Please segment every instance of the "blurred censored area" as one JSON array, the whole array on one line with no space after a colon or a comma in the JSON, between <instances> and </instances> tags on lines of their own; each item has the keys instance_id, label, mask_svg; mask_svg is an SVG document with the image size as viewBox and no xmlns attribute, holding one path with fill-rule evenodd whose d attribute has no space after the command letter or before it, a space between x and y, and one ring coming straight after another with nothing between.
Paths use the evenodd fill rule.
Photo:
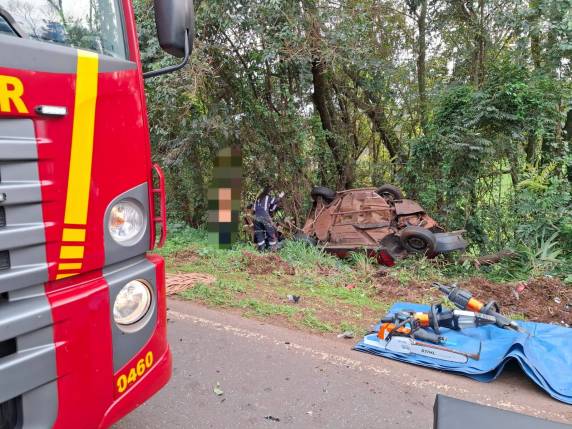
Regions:
<instances>
[{"instance_id":1,"label":"blurred censored area","mask_svg":"<svg viewBox=\"0 0 572 429\"><path fill-rule=\"evenodd\" d=\"M219 152L216 158L213 178L208 191L208 227L209 243L223 249L229 249L239 241L242 182L242 159L240 147L227 147Z\"/></svg>"}]
</instances>

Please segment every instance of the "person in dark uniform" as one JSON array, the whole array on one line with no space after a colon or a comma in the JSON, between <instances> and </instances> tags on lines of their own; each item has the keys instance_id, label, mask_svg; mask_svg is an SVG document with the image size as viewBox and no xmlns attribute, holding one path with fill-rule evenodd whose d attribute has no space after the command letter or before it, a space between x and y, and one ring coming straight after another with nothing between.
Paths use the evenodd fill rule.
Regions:
<instances>
[{"instance_id":1,"label":"person in dark uniform","mask_svg":"<svg viewBox=\"0 0 572 429\"><path fill-rule=\"evenodd\" d=\"M272 220L272 216L278 209L281 200L284 196L283 192L279 194L278 198L273 197L270 193L271 189L267 185L258 197L253 206L254 216L254 240L259 251L264 251L267 247L272 251L277 250L278 240L277 230Z\"/></svg>"}]
</instances>

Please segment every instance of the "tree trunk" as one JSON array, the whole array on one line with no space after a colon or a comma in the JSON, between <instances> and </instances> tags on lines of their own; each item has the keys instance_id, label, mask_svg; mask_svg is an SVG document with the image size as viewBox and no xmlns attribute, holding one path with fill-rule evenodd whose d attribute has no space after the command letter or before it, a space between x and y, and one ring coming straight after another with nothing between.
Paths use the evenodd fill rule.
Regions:
<instances>
[{"instance_id":1,"label":"tree trunk","mask_svg":"<svg viewBox=\"0 0 572 429\"><path fill-rule=\"evenodd\" d=\"M313 84L313 90L312 99L314 106L320 117L322 127L325 132L325 140L332 154L335 166L336 173L338 180L337 186L343 188L347 185L347 181L348 163L344 155L342 146L343 142L340 142L335 129L336 114L331 97L331 89L328 81L326 78L326 65L321 55L321 50L322 38L317 15L316 5L313 2L309 1L305 3L308 12L310 45L312 50L311 69Z\"/></svg>"},{"instance_id":2,"label":"tree trunk","mask_svg":"<svg viewBox=\"0 0 572 429\"><path fill-rule=\"evenodd\" d=\"M399 154L398 150L399 144L398 138L393 129L389 126L387 118L384 113L376 109L371 109L367 114L371 121L375 132L379 133L381 139L389 154L391 159L397 159Z\"/></svg>"},{"instance_id":3,"label":"tree trunk","mask_svg":"<svg viewBox=\"0 0 572 429\"><path fill-rule=\"evenodd\" d=\"M483 266L490 266L501 262L507 259L515 259L519 254L511 250L505 250L498 253L483 256L475 259L471 257L467 256L463 256L460 258L460 262L472 262L476 268Z\"/></svg>"},{"instance_id":4,"label":"tree trunk","mask_svg":"<svg viewBox=\"0 0 572 429\"><path fill-rule=\"evenodd\" d=\"M526 148L527 162L530 164L535 164L537 153L537 138L534 132L529 132Z\"/></svg>"},{"instance_id":5,"label":"tree trunk","mask_svg":"<svg viewBox=\"0 0 572 429\"><path fill-rule=\"evenodd\" d=\"M542 66L541 33L539 25L541 15L539 7L540 3L540 0L529 0L530 17L528 22L530 28L531 58L536 70L540 70ZM538 138L531 130L528 137L528 141L526 149L527 157L527 162L530 164L535 164L537 160L538 148Z\"/></svg>"},{"instance_id":6,"label":"tree trunk","mask_svg":"<svg viewBox=\"0 0 572 429\"><path fill-rule=\"evenodd\" d=\"M373 131L379 134L381 141L387 150L392 160L403 161L403 155L400 150L400 141L394 129L391 125L383 106L382 100L362 83L358 75L352 75L350 76L356 87L363 91L363 99L355 93L346 89L346 94L356 107L364 111L369 118L372 124Z\"/></svg>"},{"instance_id":7,"label":"tree trunk","mask_svg":"<svg viewBox=\"0 0 572 429\"><path fill-rule=\"evenodd\" d=\"M485 0L478 0L478 10L475 10L473 1L457 0L454 3L459 14L460 19L466 24L468 30L474 38L473 42L471 64L470 69L471 79L476 88L480 88L484 82L485 78L485 63L487 44L485 4Z\"/></svg>"},{"instance_id":8,"label":"tree trunk","mask_svg":"<svg viewBox=\"0 0 572 429\"><path fill-rule=\"evenodd\" d=\"M540 15L539 4L540 0L529 0L529 6L531 13L529 20L530 33L531 45L531 57L534 65L536 69L540 69L542 65L541 56L542 56L541 43L541 31L539 27Z\"/></svg>"},{"instance_id":9,"label":"tree trunk","mask_svg":"<svg viewBox=\"0 0 572 429\"><path fill-rule=\"evenodd\" d=\"M328 107L328 85L324 75L324 67L320 59L316 57L313 58L311 68L312 72L314 92L312 97L313 103L320 117L323 130L326 132L326 141L331 151L336 165L336 169L339 174L343 174L343 167L335 134L331 113Z\"/></svg>"},{"instance_id":10,"label":"tree trunk","mask_svg":"<svg viewBox=\"0 0 572 429\"><path fill-rule=\"evenodd\" d=\"M570 109L567 114L567 117L564 128L565 134L565 139L570 143L568 144L572 144L572 109Z\"/></svg>"},{"instance_id":11,"label":"tree trunk","mask_svg":"<svg viewBox=\"0 0 572 429\"><path fill-rule=\"evenodd\" d=\"M318 0L305 0L303 3L306 15L308 40L311 51L311 69L313 85L312 101L316 111L319 115L326 142L333 158L336 177L336 185L338 189L345 189L351 187L355 173L356 161L354 154L360 153L356 136L354 132L355 125L354 116L348 110L340 96L335 92L340 90L332 83L334 76L329 76L328 62L324 57L323 44L317 4Z\"/></svg>"},{"instance_id":12,"label":"tree trunk","mask_svg":"<svg viewBox=\"0 0 572 429\"><path fill-rule=\"evenodd\" d=\"M424 134L427 134L428 121L426 83L426 59L427 43L426 39L427 35L427 18L428 0L421 0L420 10L418 20L418 47L417 70L419 101L419 112L420 124Z\"/></svg>"},{"instance_id":13,"label":"tree trunk","mask_svg":"<svg viewBox=\"0 0 572 429\"><path fill-rule=\"evenodd\" d=\"M480 88L484 82L485 78L485 62L486 50L485 7L485 0L479 0L479 8L480 14L477 27L476 50L475 75L475 87Z\"/></svg>"}]
</instances>

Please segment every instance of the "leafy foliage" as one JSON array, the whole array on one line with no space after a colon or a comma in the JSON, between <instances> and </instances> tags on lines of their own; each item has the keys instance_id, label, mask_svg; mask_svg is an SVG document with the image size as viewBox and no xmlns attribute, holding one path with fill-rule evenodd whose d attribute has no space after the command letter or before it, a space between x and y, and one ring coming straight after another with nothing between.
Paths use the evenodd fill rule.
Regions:
<instances>
[{"instance_id":1,"label":"leafy foliage","mask_svg":"<svg viewBox=\"0 0 572 429\"><path fill-rule=\"evenodd\" d=\"M340 2L308 1L197 1L197 39L192 64L181 72L147 82L149 118L156 159L167 167L170 217L194 226L204 225L207 207L206 195L217 150L234 144L242 148L244 173L244 206L267 183L287 193L286 212L299 223L304 218L311 186L319 184L338 188L379 185L387 181L402 186L410 197L419 199L428 211L449 229L467 229L474 255L510 247L521 252L520 271L531 272L541 268L566 274L565 264L554 262L568 260L572 254L571 185L572 179L572 0L393 1L351 0ZM134 0L145 68L152 69L171 63L156 44L151 0ZM321 263L322 257L294 244L290 253Z\"/></svg>"}]
</instances>

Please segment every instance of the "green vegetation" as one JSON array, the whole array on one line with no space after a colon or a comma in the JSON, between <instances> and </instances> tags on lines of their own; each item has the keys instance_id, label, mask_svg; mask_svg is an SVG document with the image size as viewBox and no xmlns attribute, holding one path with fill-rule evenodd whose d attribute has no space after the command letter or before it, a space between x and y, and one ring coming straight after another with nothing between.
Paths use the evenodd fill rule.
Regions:
<instances>
[{"instance_id":1,"label":"green vegetation","mask_svg":"<svg viewBox=\"0 0 572 429\"><path fill-rule=\"evenodd\" d=\"M254 317L274 318L320 332L368 329L363 320L374 321L393 300L406 296L411 285L478 277L497 282L517 282L536 277L556 277L572 285L572 0L522 0L432 1L426 0L268 1L196 1L197 39L191 65L181 72L146 82L154 157L167 169L170 221L178 224L162 253L168 257L170 271L210 273L218 279L214 285L194 287L183 296L211 305L228 307ZM295 274L282 267L267 273L250 273L254 261L247 243L225 251L208 246L205 232L208 206L207 195L217 151L229 146L241 147L244 171L242 207L247 207L264 183L286 192L284 214L301 225L308 210L310 189L319 184L339 190L392 183L403 188L407 196L417 200L448 230L465 230L471 244L466 258L451 256L430 260L410 258L380 276L379 269L362 251L343 262L301 243L289 243L279 254ZM163 54L157 43L151 0L134 0L145 69L154 69L174 61ZM479 266L478 257L507 249L516 252L516 257L491 266ZM287 295L303 296L299 305L288 302Z\"/></svg>"},{"instance_id":2,"label":"green vegetation","mask_svg":"<svg viewBox=\"0 0 572 429\"><path fill-rule=\"evenodd\" d=\"M392 269L382 268L360 251L342 261L323 252L318 248L290 242L277 255L258 255L249 244L237 244L232 250L221 250L210 245L205 233L185 227L175 230L160 253L166 258L169 272L211 274L217 281L209 285L199 284L181 294L182 298L239 312L244 316L258 318L310 330L317 333L335 333L352 332L358 336L370 329L371 324L388 310L395 301L407 299L413 289L413 299L418 303L433 304L438 297L430 288L433 281L449 283L477 278L499 283L526 280L533 276L540 277L561 271L552 252L554 240L547 240L539 253L519 252L515 260L505 261L493 266L476 268L470 259L462 263L442 257L438 259L413 258L402 260ZM288 296L301 296L299 304L292 303ZM520 319L525 317L516 306L514 317Z\"/></svg>"},{"instance_id":3,"label":"green vegetation","mask_svg":"<svg viewBox=\"0 0 572 429\"><path fill-rule=\"evenodd\" d=\"M196 300L201 301L214 306L229 306L233 301L233 296L232 291L227 288L227 284L219 281L213 287L202 284L199 284L191 289L182 293L182 296L187 299Z\"/></svg>"},{"instance_id":4,"label":"green vegetation","mask_svg":"<svg viewBox=\"0 0 572 429\"><path fill-rule=\"evenodd\" d=\"M312 185L325 185L337 189L394 183L419 202L449 230L467 229L471 255L478 256L509 248L518 252L518 259L484 270L487 277L521 279L546 273L572 281L572 0L389 1L351 0L342 2L300 1L196 1L197 37L192 64L182 72L148 81L147 88L152 142L156 160L167 168L170 220L203 229L208 208L207 195L216 153L225 146L240 145L244 161L243 206L267 183L286 192L285 213L300 224L304 218ZM157 44L151 0L135 0L134 4L139 23L143 62L148 70L175 61L164 55ZM339 267L338 262L293 243L283 255L295 266ZM403 273L403 282L425 275L473 275L471 264L435 268L421 261L412 273ZM237 267L232 253L211 258L213 270Z\"/></svg>"},{"instance_id":5,"label":"green vegetation","mask_svg":"<svg viewBox=\"0 0 572 429\"><path fill-rule=\"evenodd\" d=\"M293 316L294 314L298 313L298 309L292 306L271 304L259 301L255 299L245 299L247 300L242 300L237 303L239 307L247 310L246 315L266 316L279 315L283 315L289 317Z\"/></svg>"},{"instance_id":6,"label":"green vegetation","mask_svg":"<svg viewBox=\"0 0 572 429\"><path fill-rule=\"evenodd\" d=\"M322 332L327 333L334 332L334 328L331 325L320 320L311 311L307 311L304 316L302 320L302 324L307 327L314 331Z\"/></svg>"},{"instance_id":7,"label":"green vegetation","mask_svg":"<svg viewBox=\"0 0 572 429\"><path fill-rule=\"evenodd\" d=\"M369 328L369 324L387 310L389 303L381 301L377 292L371 285L371 276L378 268L371 265L366 269L354 269L352 261L344 262L325 253L319 249L293 242L288 242L279 254L281 260L295 268L295 275L290 275L275 267L264 274L251 274L248 269L257 267L257 255L249 244L238 244L231 250L220 250L208 244L206 233L189 228L174 228L166 246L158 252L166 258L170 272L194 272L214 275L218 281L210 285L199 284L181 294L182 298L199 302L211 306L237 310L247 317L268 318L321 333L337 333L350 331L361 334ZM300 304L293 304L288 300L289 295L301 296Z\"/></svg>"},{"instance_id":8,"label":"green vegetation","mask_svg":"<svg viewBox=\"0 0 572 429\"><path fill-rule=\"evenodd\" d=\"M322 252L315 248L307 245L305 243L294 241L288 241L280 253L283 259L296 267L303 269L313 269L316 267L329 268L334 269L343 270L347 267L341 263L339 259L326 253Z\"/></svg>"}]
</instances>

